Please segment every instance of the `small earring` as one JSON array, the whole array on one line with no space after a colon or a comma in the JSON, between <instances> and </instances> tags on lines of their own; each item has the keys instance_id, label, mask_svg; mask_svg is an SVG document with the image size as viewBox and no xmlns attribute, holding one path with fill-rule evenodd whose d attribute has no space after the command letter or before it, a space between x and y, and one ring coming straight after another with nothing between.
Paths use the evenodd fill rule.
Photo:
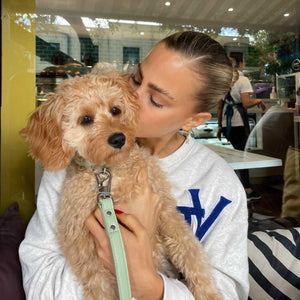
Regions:
<instances>
[{"instance_id":1,"label":"small earring","mask_svg":"<svg viewBox=\"0 0 300 300\"><path fill-rule=\"evenodd\" d=\"M186 139L186 143L189 143L189 137L191 133L191 131L188 131L181 129L180 128L179 133L185 137Z\"/></svg>"}]
</instances>

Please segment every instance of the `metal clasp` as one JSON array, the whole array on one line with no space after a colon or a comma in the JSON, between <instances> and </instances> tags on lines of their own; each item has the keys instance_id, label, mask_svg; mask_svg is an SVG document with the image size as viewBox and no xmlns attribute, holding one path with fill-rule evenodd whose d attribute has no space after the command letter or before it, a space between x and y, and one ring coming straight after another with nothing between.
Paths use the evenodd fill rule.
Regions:
<instances>
[{"instance_id":1,"label":"metal clasp","mask_svg":"<svg viewBox=\"0 0 300 300\"><path fill-rule=\"evenodd\" d=\"M109 170L105 167L100 171L95 171L94 173L97 183L98 192L97 199L100 200L106 198L112 197L110 193L111 187L111 174Z\"/></svg>"}]
</instances>

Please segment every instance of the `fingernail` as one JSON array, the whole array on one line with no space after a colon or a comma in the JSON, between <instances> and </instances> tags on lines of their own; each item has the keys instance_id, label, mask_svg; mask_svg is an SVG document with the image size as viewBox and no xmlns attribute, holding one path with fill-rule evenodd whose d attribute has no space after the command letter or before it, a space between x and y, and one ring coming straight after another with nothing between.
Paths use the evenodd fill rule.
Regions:
<instances>
[{"instance_id":1,"label":"fingernail","mask_svg":"<svg viewBox=\"0 0 300 300\"><path fill-rule=\"evenodd\" d=\"M115 213L118 214L123 214L124 212L120 210L116 209L114 209Z\"/></svg>"}]
</instances>

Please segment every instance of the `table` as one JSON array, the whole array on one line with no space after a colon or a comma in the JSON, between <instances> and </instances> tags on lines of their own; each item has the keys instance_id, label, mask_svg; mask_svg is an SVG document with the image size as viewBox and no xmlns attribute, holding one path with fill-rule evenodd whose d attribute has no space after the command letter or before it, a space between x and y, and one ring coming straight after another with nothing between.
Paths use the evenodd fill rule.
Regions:
<instances>
[{"instance_id":1,"label":"table","mask_svg":"<svg viewBox=\"0 0 300 300\"><path fill-rule=\"evenodd\" d=\"M214 145L210 144L204 145L215 152L225 160L232 168L236 170L243 169L264 168L269 167L275 167L282 166L282 160L277 158L267 156L259 154L232 149Z\"/></svg>"}]
</instances>

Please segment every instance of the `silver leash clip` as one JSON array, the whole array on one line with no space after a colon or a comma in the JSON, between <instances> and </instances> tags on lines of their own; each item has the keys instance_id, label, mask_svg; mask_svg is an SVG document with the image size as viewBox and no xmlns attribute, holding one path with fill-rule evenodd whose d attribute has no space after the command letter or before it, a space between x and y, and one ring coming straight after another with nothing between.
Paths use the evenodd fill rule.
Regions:
<instances>
[{"instance_id":1,"label":"silver leash clip","mask_svg":"<svg viewBox=\"0 0 300 300\"><path fill-rule=\"evenodd\" d=\"M111 189L111 174L109 170L105 167L100 171L95 171L94 173L97 183L98 192L97 199L98 201L105 198L110 198L112 197L110 193Z\"/></svg>"}]
</instances>

